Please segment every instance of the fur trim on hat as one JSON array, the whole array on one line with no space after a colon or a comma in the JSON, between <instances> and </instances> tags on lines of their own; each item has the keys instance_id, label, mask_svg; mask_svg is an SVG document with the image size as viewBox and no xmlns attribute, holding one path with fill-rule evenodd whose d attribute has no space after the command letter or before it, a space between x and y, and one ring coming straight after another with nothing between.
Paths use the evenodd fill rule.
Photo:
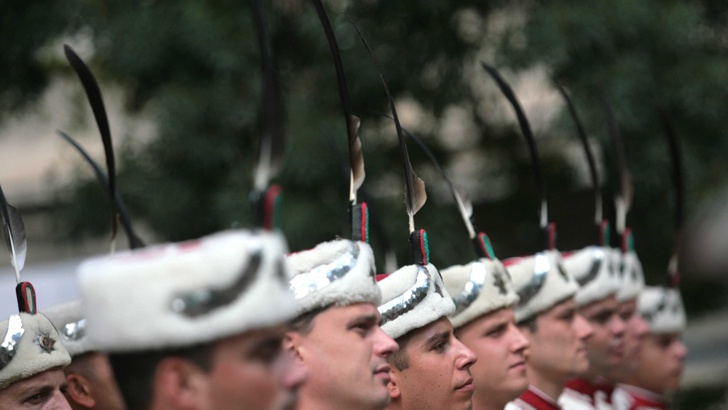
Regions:
<instances>
[{"instance_id":1,"label":"fur trim on hat","mask_svg":"<svg viewBox=\"0 0 728 410\"><path fill-rule=\"evenodd\" d=\"M286 262L289 272L290 286L295 296L298 306L298 314L302 314L313 310L331 305L344 306L363 302L378 305L381 299L381 294L375 280L375 265L373 252L370 246L364 242L340 239L319 244L315 248L291 254L286 257Z\"/></svg>"},{"instance_id":2,"label":"fur trim on hat","mask_svg":"<svg viewBox=\"0 0 728 410\"><path fill-rule=\"evenodd\" d=\"M619 276L612 267L612 262L611 249L597 246L590 246L572 253L566 253L562 254L563 262L564 267L568 273L572 275L580 285L580 289L575 296L575 301L577 306L581 307L616 294L620 286Z\"/></svg>"},{"instance_id":3,"label":"fur trim on hat","mask_svg":"<svg viewBox=\"0 0 728 410\"><path fill-rule=\"evenodd\" d=\"M76 357L95 350L89 342L86 336L86 322L81 300L77 300L70 302L53 306L43 310L43 314L51 321L58 331L60 336L61 340L72 358Z\"/></svg>"},{"instance_id":4,"label":"fur trim on hat","mask_svg":"<svg viewBox=\"0 0 728 410\"><path fill-rule=\"evenodd\" d=\"M455 306L446 289L441 276L436 267L430 263L425 266L419 265L409 265L401 268L378 282L382 295L382 303L379 307L379 311L382 315L382 330L392 338L397 339L413 330L426 326L444 316L448 316L454 312Z\"/></svg>"},{"instance_id":5,"label":"fur trim on hat","mask_svg":"<svg viewBox=\"0 0 728 410\"><path fill-rule=\"evenodd\" d=\"M620 286L616 296L619 303L635 299L639 296L640 292L645 288L645 283L643 271L641 263L636 253L632 250L624 253L615 248L613 255L614 266L619 270L619 276Z\"/></svg>"},{"instance_id":6,"label":"fur trim on hat","mask_svg":"<svg viewBox=\"0 0 728 410\"><path fill-rule=\"evenodd\" d=\"M679 332L684 332L686 325L686 314L679 290L662 287L653 287L651 286L646 288L639 294L637 306L638 311L647 322L650 328L650 333L655 334L661 334Z\"/></svg>"},{"instance_id":7,"label":"fur trim on hat","mask_svg":"<svg viewBox=\"0 0 728 410\"><path fill-rule=\"evenodd\" d=\"M514 310L516 322L521 322L549 309L564 300L574 296L579 288L578 284L562 265L561 256L557 250L547 250L532 256L506 259L504 263L511 275L516 292L520 299ZM537 270L541 272L545 272L545 276L540 276L541 280L535 274Z\"/></svg>"},{"instance_id":8,"label":"fur trim on hat","mask_svg":"<svg viewBox=\"0 0 728 410\"><path fill-rule=\"evenodd\" d=\"M455 302L456 310L450 317L453 327L458 328L481 316L506 307L510 307L518 301L518 296L515 292L510 275L501 262L496 259L492 260L483 258L465 265L456 265L441 271L448 292Z\"/></svg>"},{"instance_id":9,"label":"fur trim on hat","mask_svg":"<svg viewBox=\"0 0 728 410\"><path fill-rule=\"evenodd\" d=\"M291 319L295 313L295 305L286 280L284 257L287 248L282 235L274 233L237 230L222 232L193 241L151 247L86 261L79 268L80 289L87 318L87 335L90 342L104 352L128 352L189 346L279 324Z\"/></svg>"},{"instance_id":10,"label":"fur trim on hat","mask_svg":"<svg viewBox=\"0 0 728 410\"><path fill-rule=\"evenodd\" d=\"M19 340L12 350L16 353L3 368L3 361L0 357L0 390L4 389L16 382L36 375L51 369L64 367L71 363L71 358L60 340L59 334L49 320L42 314L35 314L19 313L0 323L0 344L9 338L8 332L14 330L16 326L22 326L23 332ZM4 347L0 345L0 356L5 355Z\"/></svg>"}]
</instances>

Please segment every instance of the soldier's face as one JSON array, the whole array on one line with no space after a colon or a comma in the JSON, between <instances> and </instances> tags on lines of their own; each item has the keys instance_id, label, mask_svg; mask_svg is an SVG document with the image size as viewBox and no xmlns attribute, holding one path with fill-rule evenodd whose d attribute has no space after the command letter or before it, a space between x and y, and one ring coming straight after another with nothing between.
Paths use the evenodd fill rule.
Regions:
<instances>
[{"instance_id":1,"label":"soldier's face","mask_svg":"<svg viewBox=\"0 0 728 410\"><path fill-rule=\"evenodd\" d=\"M520 327L529 340L531 346L526 351L528 375L531 381L531 373L537 373L542 377L548 377L555 381L565 382L577 375L586 373L589 365L586 352L586 340L592 335L592 328L584 318L578 313L573 298L562 302L539 314L536 319L536 328L533 332L525 326Z\"/></svg>"},{"instance_id":2,"label":"soldier's face","mask_svg":"<svg viewBox=\"0 0 728 410\"><path fill-rule=\"evenodd\" d=\"M587 341L587 354L589 361L589 369L588 374L594 376L607 374L622 363L625 355L625 340L626 326L618 311L618 305L615 297L611 296L591 303L580 308L579 312L589 323L593 330L593 334Z\"/></svg>"},{"instance_id":3,"label":"soldier's face","mask_svg":"<svg viewBox=\"0 0 728 410\"><path fill-rule=\"evenodd\" d=\"M16 382L4 389L0 390L0 409L27 410L72 410L63 393L67 387L65 376L61 369L52 369L26 379Z\"/></svg>"},{"instance_id":4,"label":"soldier's face","mask_svg":"<svg viewBox=\"0 0 728 410\"><path fill-rule=\"evenodd\" d=\"M395 341L384 333L379 326L380 315L376 307L370 303L358 303L342 307L333 306L323 311L314 318L310 332L288 332L288 342L297 359L305 366L309 373L309 379L300 392L304 401L311 403L329 403L338 408L366 408L383 409L390 401L386 385L390 379L387 359L398 347Z\"/></svg>"},{"instance_id":5,"label":"soldier's face","mask_svg":"<svg viewBox=\"0 0 728 410\"><path fill-rule=\"evenodd\" d=\"M483 315L458 329L455 334L465 345L473 351L480 360L471 367L475 385L475 392L473 398L474 407L482 408L484 404L493 404L493 409L497 406L501 408L508 402L516 398L527 389L528 384L524 352L529 345L527 339L515 324L512 308L503 308L494 312Z\"/></svg>"},{"instance_id":6,"label":"soldier's face","mask_svg":"<svg viewBox=\"0 0 728 410\"><path fill-rule=\"evenodd\" d=\"M408 341L404 347L409 366L402 370L392 367L392 380L390 388L393 398L401 397L402 407L412 409L472 409L472 397L475 386L469 369L477 360L476 355L454 336L452 324L444 317L421 328L414 330L407 336Z\"/></svg>"},{"instance_id":7,"label":"soldier's face","mask_svg":"<svg viewBox=\"0 0 728 410\"><path fill-rule=\"evenodd\" d=\"M666 334L647 334L638 355L637 367L631 380L633 385L661 394L675 390L679 386L684 366L684 360L687 353L687 349L681 340L680 333L670 333Z\"/></svg>"},{"instance_id":8,"label":"soldier's face","mask_svg":"<svg viewBox=\"0 0 728 410\"><path fill-rule=\"evenodd\" d=\"M609 378L615 381L622 382L633 373L636 368L638 357L643 341L648 333L649 329L648 325L644 319L637 312L637 303L636 299L632 299L619 304L618 309L620 315L622 319L626 324L625 341L625 354L622 362L618 367L608 374Z\"/></svg>"},{"instance_id":9,"label":"soldier's face","mask_svg":"<svg viewBox=\"0 0 728 410\"><path fill-rule=\"evenodd\" d=\"M295 363L281 347L285 328L281 327L250 331L243 334L218 341L215 345L212 356L212 366L209 372L204 373L204 388L207 404L204 408L219 410L247 408L264 410L273 409L289 409L294 407L299 387L305 382L307 375L306 371Z\"/></svg>"},{"instance_id":10,"label":"soldier's face","mask_svg":"<svg viewBox=\"0 0 728 410\"><path fill-rule=\"evenodd\" d=\"M125 410L123 400L116 384L112 369L106 354L95 352L91 352L73 358L73 363L64 369L69 387L65 394L70 404L74 404L78 407L90 407L108 410Z\"/></svg>"}]
</instances>

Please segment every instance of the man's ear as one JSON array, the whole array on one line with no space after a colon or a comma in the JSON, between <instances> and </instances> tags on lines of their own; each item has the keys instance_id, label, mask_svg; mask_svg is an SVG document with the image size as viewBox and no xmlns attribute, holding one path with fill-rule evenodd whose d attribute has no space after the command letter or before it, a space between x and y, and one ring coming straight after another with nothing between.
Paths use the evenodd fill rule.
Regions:
<instances>
[{"instance_id":1,"label":"man's ear","mask_svg":"<svg viewBox=\"0 0 728 410\"><path fill-rule=\"evenodd\" d=\"M291 352L292 356L299 362L303 362L303 358L301 342L303 337L300 333L290 331L286 332L283 340L283 346L284 350Z\"/></svg>"},{"instance_id":2,"label":"man's ear","mask_svg":"<svg viewBox=\"0 0 728 410\"><path fill-rule=\"evenodd\" d=\"M392 400L398 399L401 395L401 391L398 384L398 380L396 372L393 370L389 370L390 380L387 384L387 388L389 392L390 396Z\"/></svg>"},{"instance_id":3,"label":"man's ear","mask_svg":"<svg viewBox=\"0 0 728 410\"><path fill-rule=\"evenodd\" d=\"M206 373L196 365L184 359L177 357L167 357L160 361L155 372L153 389L154 393L153 402L160 401L165 406L171 403L177 408L184 409L203 408L204 406L208 379Z\"/></svg>"},{"instance_id":4,"label":"man's ear","mask_svg":"<svg viewBox=\"0 0 728 410\"><path fill-rule=\"evenodd\" d=\"M67 397L71 403L76 403L87 408L92 408L95 406L96 402L91 384L88 379L79 374L74 373L70 373L66 375L68 387L66 394Z\"/></svg>"}]
</instances>

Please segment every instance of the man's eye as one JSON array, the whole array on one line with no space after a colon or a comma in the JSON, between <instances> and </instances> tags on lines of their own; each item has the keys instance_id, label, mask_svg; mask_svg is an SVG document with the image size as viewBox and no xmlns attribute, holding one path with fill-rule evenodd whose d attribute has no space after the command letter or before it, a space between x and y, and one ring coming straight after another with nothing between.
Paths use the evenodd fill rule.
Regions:
<instances>
[{"instance_id":1,"label":"man's eye","mask_svg":"<svg viewBox=\"0 0 728 410\"><path fill-rule=\"evenodd\" d=\"M490 330L486 335L486 336L491 337L498 337L502 335L505 331L506 330L506 326L499 326L494 329Z\"/></svg>"},{"instance_id":2,"label":"man's eye","mask_svg":"<svg viewBox=\"0 0 728 410\"><path fill-rule=\"evenodd\" d=\"M25 403L32 404L41 404L45 401L49 394L45 392L41 392L33 395L29 397L25 400Z\"/></svg>"},{"instance_id":3,"label":"man's eye","mask_svg":"<svg viewBox=\"0 0 728 410\"><path fill-rule=\"evenodd\" d=\"M439 342L433 346L432 350L438 352L443 352L446 348L447 347L447 343L445 342Z\"/></svg>"}]
</instances>

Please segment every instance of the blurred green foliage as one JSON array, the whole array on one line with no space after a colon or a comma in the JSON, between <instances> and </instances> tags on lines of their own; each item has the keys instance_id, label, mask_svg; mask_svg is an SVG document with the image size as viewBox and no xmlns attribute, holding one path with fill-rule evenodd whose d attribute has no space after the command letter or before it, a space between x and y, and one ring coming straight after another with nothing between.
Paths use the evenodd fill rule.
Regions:
<instances>
[{"instance_id":1,"label":"blurred green foliage","mask_svg":"<svg viewBox=\"0 0 728 410\"><path fill-rule=\"evenodd\" d=\"M571 92L588 133L602 142L606 153L605 204L610 215L614 170L600 95L613 104L627 148L636 194L629 220L636 233L637 246L651 282L661 279L671 248L673 202L668 151L653 103L658 98L669 107L683 143L688 186L688 211L719 188L726 174L728 77L725 17L728 5L715 1L600 0L587 2L551 0L481 2L472 0L403 2L399 1L325 1L339 40L355 113L363 118L362 137L367 175L365 186L380 233L371 237L379 262L386 242L394 248L401 263L409 263L407 224L402 198L402 176L396 137L380 115L387 112L387 102L377 74L347 19L353 20L371 43L394 95L417 101L431 125L413 124L445 165L453 166L463 152L486 153L497 160L498 173L509 175L508 196L475 201L475 225L489 233L500 258L533 252L539 247L536 191L522 139L513 116L498 119L491 109L504 98L493 91L486 97L473 91L475 81L496 88L480 71L478 61L486 59L512 81L523 71L541 66ZM256 110L260 94L260 63L249 3L227 0L178 0L114 1L73 0L61 2L9 2L1 14L0 73L0 105L5 113L29 103L40 94L53 71L71 72L63 62L38 58L40 50L64 38L85 38L94 46L86 58L102 85L118 82L126 91L125 107L131 112L150 111L157 120L158 138L117 148L120 163L119 184L133 218L146 224L164 240L184 240L233 226L251 226L251 212L248 200L257 146ZM266 3L273 47L287 105L287 149L284 169L277 179L284 189L282 228L295 251L348 232L346 140L331 56L311 4L301 0L279 0ZM555 121L537 130L552 219L560 225L559 249L575 249L592 242L592 196L574 183L575 173L560 154L559 144L578 137L564 109ZM429 231L433 262L441 266L465 262L474 256L454 205L442 191L440 178L427 178L431 198L415 220ZM108 230L106 199L92 188L94 181L76 181L70 194L60 196L58 220L73 237ZM452 148L438 130L449 106L463 107L477 127L474 145ZM411 144L412 163L420 175L436 176L423 154ZM483 185L493 182L484 175Z\"/></svg>"}]
</instances>

